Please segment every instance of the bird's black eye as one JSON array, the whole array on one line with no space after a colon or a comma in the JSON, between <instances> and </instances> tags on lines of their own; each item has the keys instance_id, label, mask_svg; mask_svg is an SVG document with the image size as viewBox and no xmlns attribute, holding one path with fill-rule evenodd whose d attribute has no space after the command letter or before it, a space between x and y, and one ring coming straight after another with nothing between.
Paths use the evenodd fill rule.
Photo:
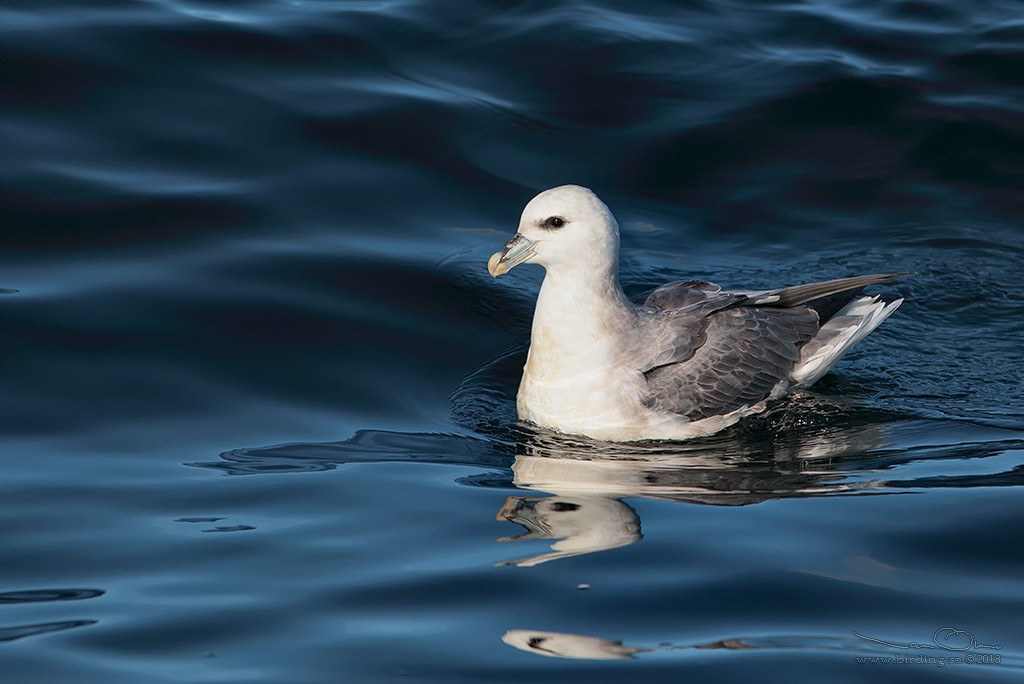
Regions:
<instances>
[{"instance_id":1,"label":"bird's black eye","mask_svg":"<svg viewBox=\"0 0 1024 684\"><path fill-rule=\"evenodd\" d=\"M562 227L565 225L565 221L563 218L556 216L552 216L547 219L544 223L544 227L557 229Z\"/></svg>"}]
</instances>

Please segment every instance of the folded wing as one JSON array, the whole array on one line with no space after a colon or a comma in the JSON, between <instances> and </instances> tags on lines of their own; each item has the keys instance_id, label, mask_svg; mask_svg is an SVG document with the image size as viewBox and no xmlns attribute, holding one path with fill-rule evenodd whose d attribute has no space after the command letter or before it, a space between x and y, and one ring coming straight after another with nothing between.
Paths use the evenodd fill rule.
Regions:
<instances>
[{"instance_id":1,"label":"folded wing","mask_svg":"<svg viewBox=\"0 0 1024 684\"><path fill-rule=\"evenodd\" d=\"M648 391L642 400L647 408L682 415L693 421L723 415L772 397L775 392L798 384L806 387L826 372L840 356L879 324L899 305L859 296L864 286L886 281L906 274L882 274L841 279L762 292L729 293L706 281L675 282L657 289L644 304L654 312L656 332L647 368L643 368Z\"/></svg>"}]
</instances>

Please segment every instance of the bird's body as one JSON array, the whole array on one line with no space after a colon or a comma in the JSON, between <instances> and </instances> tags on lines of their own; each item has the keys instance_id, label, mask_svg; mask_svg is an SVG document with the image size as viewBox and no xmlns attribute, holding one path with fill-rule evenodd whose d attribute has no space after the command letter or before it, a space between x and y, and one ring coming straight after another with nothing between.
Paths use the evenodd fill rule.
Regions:
<instances>
[{"instance_id":1,"label":"bird's body","mask_svg":"<svg viewBox=\"0 0 1024 684\"><path fill-rule=\"evenodd\" d=\"M533 320L530 348L517 398L518 418L544 427L603 440L683 439L712 434L751 413L763 410L766 401L817 381L852 346L881 323L903 300L888 303L859 294L864 286L894 278L901 274L864 276L760 292L725 292L705 281L676 282L657 289L641 307L627 300L618 282L618 226L607 207L589 190L576 186L562 186L540 194L525 208L518 233L488 264L495 277L522 262L541 263L546 269Z\"/></svg>"}]
</instances>

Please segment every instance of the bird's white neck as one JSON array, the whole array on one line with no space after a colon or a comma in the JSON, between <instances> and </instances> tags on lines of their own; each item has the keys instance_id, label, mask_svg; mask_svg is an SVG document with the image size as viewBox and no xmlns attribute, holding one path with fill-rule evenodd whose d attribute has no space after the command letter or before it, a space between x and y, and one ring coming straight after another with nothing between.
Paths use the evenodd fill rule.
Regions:
<instances>
[{"instance_id":1,"label":"bird's white neck","mask_svg":"<svg viewBox=\"0 0 1024 684\"><path fill-rule=\"evenodd\" d=\"M549 269L541 288L534 316L530 347L517 398L518 413L521 419L568 432L590 434L595 430L630 424L637 419L640 372L623 367L622 351L623 335L631 328L639 312L626 298L619 286L616 273L566 272L559 269Z\"/></svg>"},{"instance_id":2,"label":"bird's white neck","mask_svg":"<svg viewBox=\"0 0 1024 684\"><path fill-rule=\"evenodd\" d=\"M626 298L619 285L617 269L605 273L587 272L575 269L549 269L542 284L535 309L532 331L532 340L536 342L542 339L548 344L559 346L563 354L580 345L585 347L600 340L607 339L608 327L623 320L622 312L633 310L633 306Z\"/></svg>"}]
</instances>

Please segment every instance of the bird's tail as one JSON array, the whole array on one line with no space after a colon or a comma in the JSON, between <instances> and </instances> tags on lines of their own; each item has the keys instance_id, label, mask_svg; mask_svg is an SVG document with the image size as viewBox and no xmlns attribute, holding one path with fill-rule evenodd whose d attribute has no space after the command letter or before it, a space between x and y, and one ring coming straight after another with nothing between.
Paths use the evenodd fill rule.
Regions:
<instances>
[{"instance_id":1,"label":"bird's tail","mask_svg":"<svg viewBox=\"0 0 1024 684\"><path fill-rule=\"evenodd\" d=\"M825 375L846 352L870 333L901 305L903 298L890 302L881 301L877 296L872 297L864 296L852 301L824 324L815 336L802 347L800 360L793 370L790 377L794 387L808 387Z\"/></svg>"}]
</instances>

